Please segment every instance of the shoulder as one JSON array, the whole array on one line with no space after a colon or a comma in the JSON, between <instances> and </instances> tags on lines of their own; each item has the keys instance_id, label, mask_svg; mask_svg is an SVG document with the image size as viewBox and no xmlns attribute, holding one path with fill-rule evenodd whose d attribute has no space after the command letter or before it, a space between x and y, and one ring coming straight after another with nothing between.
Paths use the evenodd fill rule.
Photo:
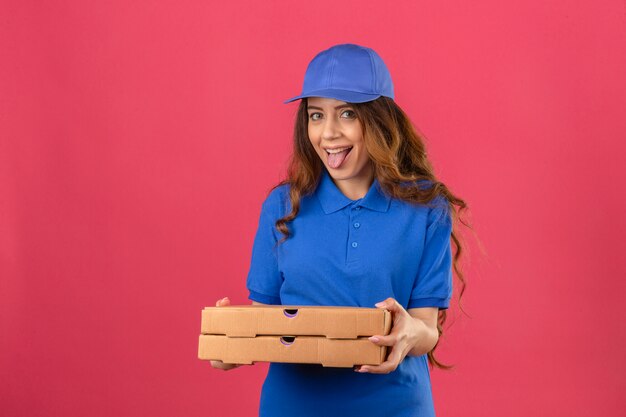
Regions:
<instances>
[{"instance_id":1,"label":"shoulder","mask_svg":"<svg viewBox=\"0 0 626 417\"><path fill-rule=\"evenodd\" d=\"M432 223L450 220L450 209L449 200L443 195L436 195L430 202L416 205L411 203L412 204L407 204L421 212L427 213L429 223ZM433 182L424 178L423 180L402 182L401 187L417 187L422 190L428 189L433 186Z\"/></svg>"},{"instance_id":2,"label":"shoulder","mask_svg":"<svg viewBox=\"0 0 626 417\"><path fill-rule=\"evenodd\" d=\"M432 223L451 223L451 215L449 201L446 197L442 195L437 195L429 204L429 221Z\"/></svg>"},{"instance_id":3,"label":"shoulder","mask_svg":"<svg viewBox=\"0 0 626 417\"><path fill-rule=\"evenodd\" d=\"M420 189L427 189L433 186L433 182L427 179L419 179L421 180L411 181L406 181L400 182L400 186L403 187L413 187L417 186Z\"/></svg>"},{"instance_id":4,"label":"shoulder","mask_svg":"<svg viewBox=\"0 0 626 417\"><path fill-rule=\"evenodd\" d=\"M287 182L286 184L278 184L271 188L262 204L262 211L277 219L284 216L289 200L289 194L290 186Z\"/></svg>"}]
</instances>

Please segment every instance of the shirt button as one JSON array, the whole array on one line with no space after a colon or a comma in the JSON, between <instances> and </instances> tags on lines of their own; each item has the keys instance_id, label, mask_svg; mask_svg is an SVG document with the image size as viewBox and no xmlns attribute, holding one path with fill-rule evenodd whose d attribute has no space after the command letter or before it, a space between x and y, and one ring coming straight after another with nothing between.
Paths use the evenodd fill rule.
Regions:
<instances>
[{"instance_id":1,"label":"shirt button","mask_svg":"<svg viewBox=\"0 0 626 417\"><path fill-rule=\"evenodd\" d=\"M356 222L355 224L354 222L354 227L357 228L361 227L360 226L360 223Z\"/></svg>"},{"instance_id":2,"label":"shirt button","mask_svg":"<svg viewBox=\"0 0 626 417\"><path fill-rule=\"evenodd\" d=\"M356 242L352 242L352 247L356 248L358 245L358 243Z\"/></svg>"}]
</instances>

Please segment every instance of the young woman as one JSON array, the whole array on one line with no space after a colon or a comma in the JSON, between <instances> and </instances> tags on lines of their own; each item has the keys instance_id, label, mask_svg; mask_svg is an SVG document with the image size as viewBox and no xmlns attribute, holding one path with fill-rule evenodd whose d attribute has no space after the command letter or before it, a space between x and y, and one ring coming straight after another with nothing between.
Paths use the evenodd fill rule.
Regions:
<instances>
[{"instance_id":1,"label":"young woman","mask_svg":"<svg viewBox=\"0 0 626 417\"><path fill-rule=\"evenodd\" d=\"M261 393L260 416L352 416L356 415L413 416L434 416L428 364L446 369L450 367L437 361L433 353L441 335L453 289L452 282L453 268L462 284L461 297L465 284L458 262L463 247L453 225L460 221L459 212L467 206L435 177L422 140L406 115L394 101L393 84L385 63L373 49L353 44L340 44L318 53L307 67L302 94L286 101L301 99L296 118L293 151L287 178L273 188L263 203L253 248L247 286L253 304L354 306L386 308L392 312L393 322L391 333L370 338L373 344L389 346L387 360L379 366L363 365L353 369L327 368L313 364L271 363ZM241 365L212 361L212 366L227 370ZM215 303L222 306L230 303L227 297ZM452 256L451 239L457 249Z\"/></svg>"}]
</instances>

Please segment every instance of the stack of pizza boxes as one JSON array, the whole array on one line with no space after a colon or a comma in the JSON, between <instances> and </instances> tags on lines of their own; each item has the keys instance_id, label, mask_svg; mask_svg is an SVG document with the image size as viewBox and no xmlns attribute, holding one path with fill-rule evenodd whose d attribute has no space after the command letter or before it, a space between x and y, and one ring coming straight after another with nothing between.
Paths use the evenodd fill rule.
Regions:
<instances>
[{"instance_id":1,"label":"stack of pizza boxes","mask_svg":"<svg viewBox=\"0 0 626 417\"><path fill-rule=\"evenodd\" d=\"M275 362L320 364L325 367L352 367L356 365L378 365L385 361L387 347L373 344L367 337L375 335L388 335L391 328L391 313L386 309L357 307L319 306L250 305L232 305L203 308L198 353L199 360L220 360L225 363L248 364L255 362Z\"/></svg>"}]
</instances>

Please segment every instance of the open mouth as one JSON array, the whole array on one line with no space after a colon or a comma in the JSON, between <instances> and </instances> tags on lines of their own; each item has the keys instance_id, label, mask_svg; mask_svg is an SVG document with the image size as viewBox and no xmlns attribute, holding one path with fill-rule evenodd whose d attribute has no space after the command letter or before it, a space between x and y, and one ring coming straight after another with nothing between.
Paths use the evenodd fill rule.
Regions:
<instances>
[{"instance_id":1,"label":"open mouth","mask_svg":"<svg viewBox=\"0 0 626 417\"><path fill-rule=\"evenodd\" d=\"M346 148L339 152L330 152L326 149L328 165L333 168L339 168L343 163L346 159L348 155L351 151L353 146Z\"/></svg>"}]
</instances>

